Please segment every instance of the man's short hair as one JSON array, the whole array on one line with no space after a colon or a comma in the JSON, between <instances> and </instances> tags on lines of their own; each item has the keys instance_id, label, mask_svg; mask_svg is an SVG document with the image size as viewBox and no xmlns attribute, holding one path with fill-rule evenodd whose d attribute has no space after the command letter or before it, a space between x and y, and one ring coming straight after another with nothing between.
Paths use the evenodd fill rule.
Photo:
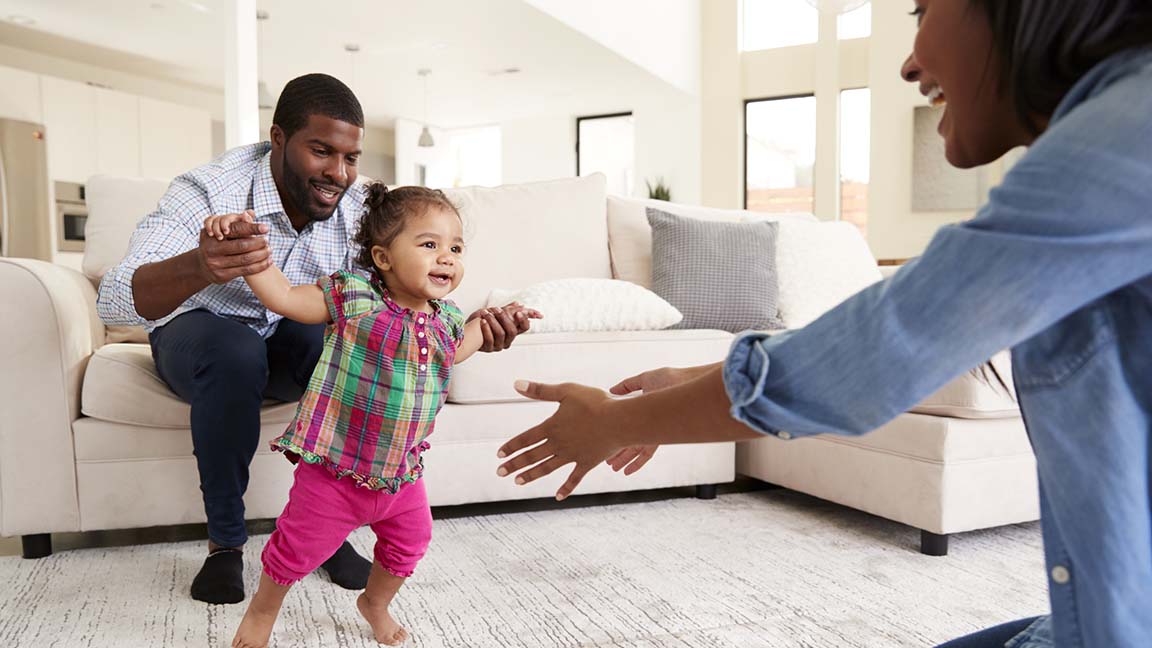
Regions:
<instances>
[{"instance_id":1,"label":"man's short hair","mask_svg":"<svg viewBox=\"0 0 1152 648\"><path fill-rule=\"evenodd\" d=\"M354 94L344 83L332 76L321 73L312 73L295 78L288 82L281 93L276 106L273 118L273 124L279 126L287 139L306 126L311 115L321 115L362 128L364 124L363 110L360 103Z\"/></svg>"}]
</instances>

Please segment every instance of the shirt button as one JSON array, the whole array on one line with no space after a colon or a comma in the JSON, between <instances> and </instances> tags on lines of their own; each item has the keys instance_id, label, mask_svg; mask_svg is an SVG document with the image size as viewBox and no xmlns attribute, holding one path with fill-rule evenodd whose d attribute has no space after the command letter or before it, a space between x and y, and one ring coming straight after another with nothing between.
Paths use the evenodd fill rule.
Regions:
<instances>
[{"instance_id":1,"label":"shirt button","mask_svg":"<svg viewBox=\"0 0 1152 648\"><path fill-rule=\"evenodd\" d=\"M418 318L417 323L422 325L425 323L425 319L423 317L419 317L421 318Z\"/></svg>"},{"instance_id":2,"label":"shirt button","mask_svg":"<svg viewBox=\"0 0 1152 648\"><path fill-rule=\"evenodd\" d=\"M791 434L785 431L781 431L777 435L779 439L785 440L789 440L793 437L792 436Z\"/></svg>"},{"instance_id":3,"label":"shirt button","mask_svg":"<svg viewBox=\"0 0 1152 648\"><path fill-rule=\"evenodd\" d=\"M426 371L427 367L426 365L422 364L421 364L419 368L422 372Z\"/></svg>"},{"instance_id":4,"label":"shirt button","mask_svg":"<svg viewBox=\"0 0 1152 648\"><path fill-rule=\"evenodd\" d=\"M1071 576L1069 571L1065 566L1057 565L1051 569L1051 577L1054 583L1062 585L1067 584L1070 580Z\"/></svg>"},{"instance_id":5,"label":"shirt button","mask_svg":"<svg viewBox=\"0 0 1152 648\"><path fill-rule=\"evenodd\" d=\"M418 332L418 338L423 338L425 337L425 333L422 331Z\"/></svg>"},{"instance_id":6,"label":"shirt button","mask_svg":"<svg viewBox=\"0 0 1152 648\"><path fill-rule=\"evenodd\" d=\"M421 353L422 355L426 355L428 353L428 349L426 348L421 348Z\"/></svg>"}]
</instances>

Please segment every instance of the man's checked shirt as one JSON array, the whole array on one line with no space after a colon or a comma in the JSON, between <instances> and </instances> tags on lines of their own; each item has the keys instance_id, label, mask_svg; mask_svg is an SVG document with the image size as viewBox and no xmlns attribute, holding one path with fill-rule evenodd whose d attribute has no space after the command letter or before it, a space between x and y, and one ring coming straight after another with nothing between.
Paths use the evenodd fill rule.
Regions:
<instances>
[{"instance_id":1,"label":"man's checked shirt","mask_svg":"<svg viewBox=\"0 0 1152 648\"><path fill-rule=\"evenodd\" d=\"M266 223L273 261L294 285L310 284L341 269L351 269L354 256L352 239L363 210L364 192L358 183L348 189L329 220L311 223L296 233L285 212L270 170L270 143L266 142L231 149L211 163L175 178L155 210L138 223L125 258L102 277L97 306L101 319L108 325L144 325L149 332L187 311L201 309L244 323L266 338L272 334L281 316L266 310L242 278L204 288L163 319L148 321L138 315L133 298L132 284L134 273L142 265L169 259L197 247L205 217L254 210L256 223Z\"/></svg>"},{"instance_id":2,"label":"man's checked shirt","mask_svg":"<svg viewBox=\"0 0 1152 648\"><path fill-rule=\"evenodd\" d=\"M394 303L376 273L341 271L319 280L332 323L326 329L322 354L291 424L283 435L272 441L273 448L325 467L338 478L351 477L359 486L396 493L405 482L414 482L422 475L422 452L428 448L427 437L432 433L436 415L444 403L457 346L463 337L464 316L451 300L432 300L433 313L416 312Z\"/></svg>"}]
</instances>

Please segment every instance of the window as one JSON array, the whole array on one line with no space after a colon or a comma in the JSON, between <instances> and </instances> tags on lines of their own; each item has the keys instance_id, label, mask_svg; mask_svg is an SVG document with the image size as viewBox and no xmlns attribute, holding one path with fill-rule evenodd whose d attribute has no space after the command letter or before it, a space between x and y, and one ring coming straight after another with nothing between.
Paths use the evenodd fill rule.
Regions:
<instances>
[{"instance_id":1,"label":"window","mask_svg":"<svg viewBox=\"0 0 1152 648\"><path fill-rule=\"evenodd\" d=\"M813 174L816 143L816 101L814 96L748 101L745 112L746 151L745 204L747 209L765 212L814 212Z\"/></svg>"},{"instance_id":2,"label":"window","mask_svg":"<svg viewBox=\"0 0 1152 648\"><path fill-rule=\"evenodd\" d=\"M631 112L577 118L577 176L598 172L604 173L607 178L607 191L609 195L630 196L633 190L635 146L634 121Z\"/></svg>"},{"instance_id":3,"label":"window","mask_svg":"<svg viewBox=\"0 0 1152 648\"><path fill-rule=\"evenodd\" d=\"M743 0L741 22L741 51L749 51L769 49L816 43L818 39L819 23L819 12L804 0Z\"/></svg>"},{"instance_id":4,"label":"window","mask_svg":"<svg viewBox=\"0 0 1152 648\"><path fill-rule=\"evenodd\" d=\"M840 40L844 40L871 37L872 24L872 9L871 2L838 17L838 36Z\"/></svg>"},{"instance_id":5,"label":"window","mask_svg":"<svg viewBox=\"0 0 1152 648\"><path fill-rule=\"evenodd\" d=\"M840 133L841 219L855 224L866 237L867 233L868 195L870 172L870 89L862 88L841 91Z\"/></svg>"}]
</instances>

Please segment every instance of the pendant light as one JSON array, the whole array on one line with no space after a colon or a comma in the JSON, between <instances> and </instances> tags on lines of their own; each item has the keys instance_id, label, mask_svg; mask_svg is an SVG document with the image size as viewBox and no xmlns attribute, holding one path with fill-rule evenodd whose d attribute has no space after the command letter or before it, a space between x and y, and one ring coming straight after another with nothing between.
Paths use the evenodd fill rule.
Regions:
<instances>
[{"instance_id":1,"label":"pendant light","mask_svg":"<svg viewBox=\"0 0 1152 648\"><path fill-rule=\"evenodd\" d=\"M423 81L424 105L424 125L417 143L418 147L429 148L433 147L435 143L432 135L427 124L427 117L428 113L427 106L427 78L431 73L431 69L422 68L417 72Z\"/></svg>"}]
</instances>

